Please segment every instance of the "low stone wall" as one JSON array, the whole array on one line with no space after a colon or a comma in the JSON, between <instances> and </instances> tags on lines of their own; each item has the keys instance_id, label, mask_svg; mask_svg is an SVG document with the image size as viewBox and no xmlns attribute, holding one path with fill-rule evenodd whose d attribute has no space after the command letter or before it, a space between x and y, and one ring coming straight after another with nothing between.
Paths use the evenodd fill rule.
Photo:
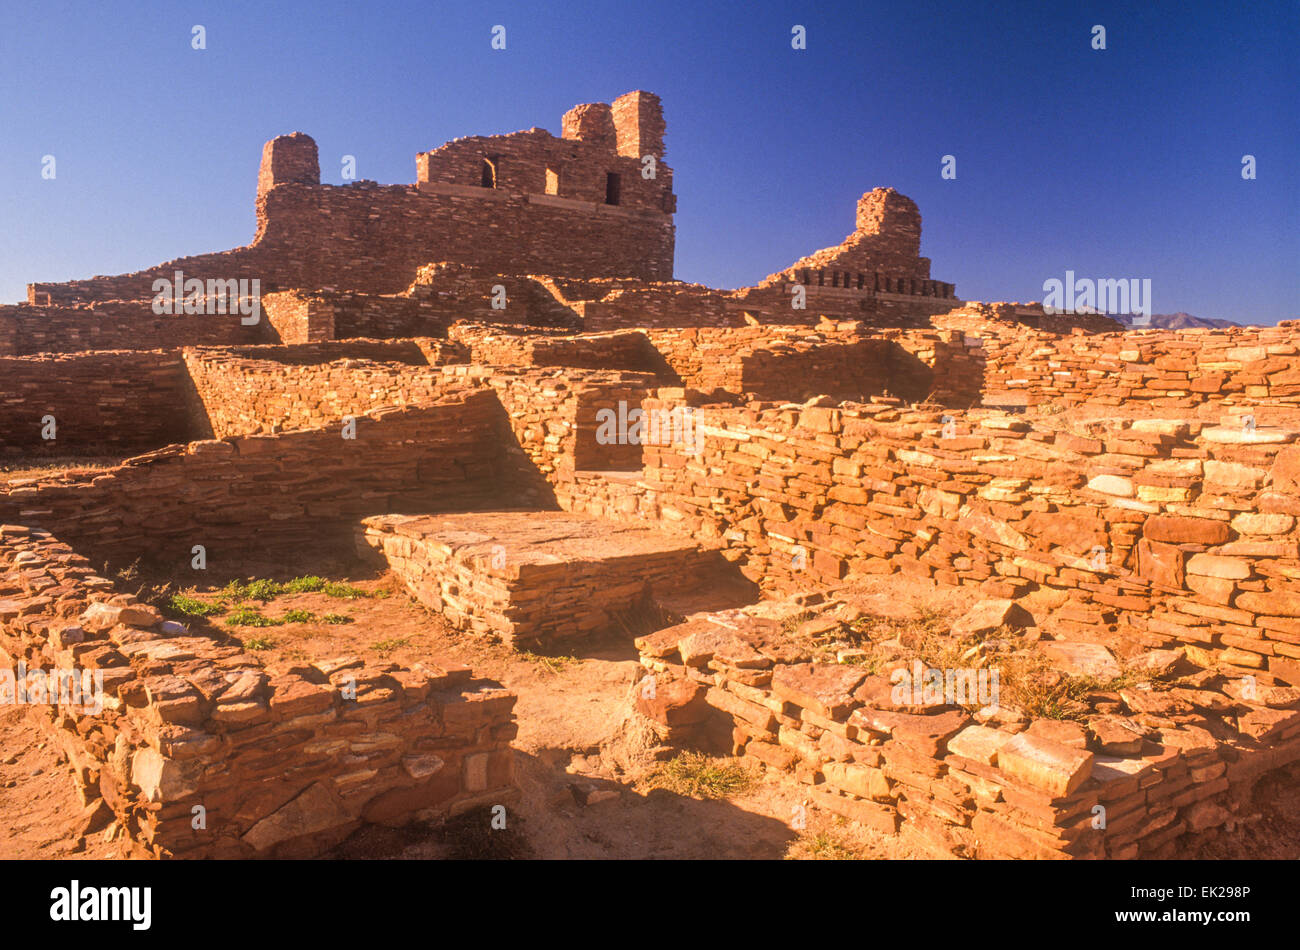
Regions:
<instances>
[{"instance_id":1,"label":"low stone wall","mask_svg":"<svg viewBox=\"0 0 1300 950\"><path fill-rule=\"evenodd\" d=\"M323 289L268 295L268 309L284 343L324 339L446 337L447 328L458 321L522 325L536 322L542 325L572 324L572 315L562 314L557 318L555 301L538 287L536 280L524 276L481 273L460 265L441 262L421 267L411 285L399 294L377 294ZM504 288L504 297L497 293L497 288Z\"/></svg>"},{"instance_id":2,"label":"low stone wall","mask_svg":"<svg viewBox=\"0 0 1300 950\"><path fill-rule=\"evenodd\" d=\"M188 382L184 365L177 354L160 351L107 351L36 357L0 357L0 450L19 449L26 453L104 455L146 451L198 435L187 409ZM51 430L47 417L53 417L54 426Z\"/></svg>"},{"instance_id":3,"label":"low stone wall","mask_svg":"<svg viewBox=\"0 0 1300 950\"><path fill-rule=\"evenodd\" d=\"M545 507L555 504L551 492L555 485L573 482L576 470L639 467L642 446L617 438L603 445L598 439L598 414L605 409L617 416L621 402L628 412L639 406L659 380L649 374L569 368L519 368L471 365L441 367L444 377L464 380L490 388L502 408L502 438L510 471L510 493L522 505Z\"/></svg>"},{"instance_id":4,"label":"low stone wall","mask_svg":"<svg viewBox=\"0 0 1300 950\"><path fill-rule=\"evenodd\" d=\"M183 356L215 437L313 428L386 406L435 403L445 385L443 375L428 365L407 365L396 362L376 362L363 357L334 358L329 362L304 362L310 358L328 360L338 352L371 353L380 358L422 356L414 344L354 346L368 341L310 345L311 353L258 352L259 347L242 350L187 350Z\"/></svg>"},{"instance_id":5,"label":"low stone wall","mask_svg":"<svg viewBox=\"0 0 1300 950\"><path fill-rule=\"evenodd\" d=\"M367 360L416 366L436 365L465 362L469 351L461 345L439 338L417 337L391 340L362 338L289 345L271 344L199 349L195 351L199 356L228 357L292 366L311 366L347 359Z\"/></svg>"},{"instance_id":6,"label":"low stone wall","mask_svg":"<svg viewBox=\"0 0 1300 950\"><path fill-rule=\"evenodd\" d=\"M1261 422L1278 418L1277 409L1300 409L1300 323L1293 321L1271 328L1246 327L1226 329L1162 330L1090 333L1078 331L1063 334L1028 323L1018 323L990 313L960 310L935 319L936 327L958 329L982 342L981 353L984 364L984 400L985 404L1063 407L1124 407L1126 413L1181 414L1212 418L1227 408L1248 407L1258 409Z\"/></svg>"},{"instance_id":7,"label":"low stone wall","mask_svg":"<svg viewBox=\"0 0 1300 950\"><path fill-rule=\"evenodd\" d=\"M466 323L449 328L450 340L466 345L473 363L505 367L556 366L655 373L665 382L707 392L748 393L760 399L802 400L811 395L856 398L887 393L914 400L932 399L947 405L967 406L978 401L982 382L982 365L959 331L870 331L853 322L812 327L771 325L715 328L643 329L578 334Z\"/></svg>"},{"instance_id":8,"label":"low stone wall","mask_svg":"<svg viewBox=\"0 0 1300 950\"><path fill-rule=\"evenodd\" d=\"M984 383L984 364L978 341L967 337L960 331L939 329L929 330L885 331L882 336L898 349L891 351L889 393L916 402L929 402L952 408L967 408L980 405Z\"/></svg>"},{"instance_id":9,"label":"low stone wall","mask_svg":"<svg viewBox=\"0 0 1300 950\"><path fill-rule=\"evenodd\" d=\"M868 331L857 323L827 323L817 327L763 325L737 328L697 328L647 331L648 338L684 386L706 392L746 393L757 399L802 402L811 396L824 395L839 399L859 399L886 394L914 401L933 399L948 405L966 406L977 400L981 379L980 366L958 333L951 331Z\"/></svg>"},{"instance_id":10,"label":"low stone wall","mask_svg":"<svg viewBox=\"0 0 1300 950\"><path fill-rule=\"evenodd\" d=\"M122 565L138 558L174 567L190 565L193 545L204 545L210 569L255 552L319 550L332 543L351 549L351 525L362 516L398 511L470 510L495 500L503 484L504 465L499 437L500 405L489 390L448 387L428 406L383 409L355 417L355 438L345 438L340 423L278 435L253 435L170 446L105 471L25 478L0 486L0 522L35 520L88 555Z\"/></svg>"},{"instance_id":11,"label":"low stone wall","mask_svg":"<svg viewBox=\"0 0 1300 950\"><path fill-rule=\"evenodd\" d=\"M565 367L486 366L462 364L411 366L349 358L320 364L303 360L328 359L361 343L374 346L376 355L423 353L431 361L460 358L462 345L453 341L421 340L392 342L354 341L286 347L187 350L185 358L214 435L220 438L338 425L346 415L358 416L384 406L424 406L471 387L486 399L475 418L484 424L480 445L470 458L491 451L500 462L503 481L516 504L538 507L554 506L550 483L573 481L575 470L632 469L641 467L642 444L625 439L627 425L602 432L603 419L636 410L659 380L650 374Z\"/></svg>"},{"instance_id":12,"label":"low stone wall","mask_svg":"<svg viewBox=\"0 0 1300 950\"><path fill-rule=\"evenodd\" d=\"M589 332L639 328L743 327L749 321L779 325L813 325L826 318L865 321L877 326L926 327L929 315L947 312L960 302L951 296L951 286L931 281L912 281L907 286L875 275L880 289L873 289L868 274L866 287L852 287L839 281L846 274L813 271L802 276L804 308L793 308L792 281L726 291L678 281L651 283L614 279L581 280L539 277L539 283L562 308L576 316L578 326ZM948 297L939 296L939 287L947 287Z\"/></svg>"},{"instance_id":13,"label":"low stone wall","mask_svg":"<svg viewBox=\"0 0 1300 950\"><path fill-rule=\"evenodd\" d=\"M1193 678L1202 688L1131 689L1101 694L1083 722L1028 718L1002 706L928 704L894 687L902 681L891 668L874 674L862 666L808 662L776 621L731 613L701 616L635 641L655 688L641 685L636 707L670 731L700 720L700 703L730 731L732 750L802 782L806 803L886 834L901 833L910 844L938 857L1022 859L1170 857L1184 835L1209 833L1231 821L1262 773L1300 760L1300 690L1275 688L1247 694L1209 671Z\"/></svg>"},{"instance_id":14,"label":"low stone wall","mask_svg":"<svg viewBox=\"0 0 1300 950\"><path fill-rule=\"evenodd\" d=\"M402 295L373 295L344 292L315 292L315 299L324 307L328 307L333 317L332 328L336 339L348 339L359 337L394 338L420 336L443 336L450 322L463 315L458 311L424 306L422 302Z\"/></svg>"},{"instance_id":15,"label":"low stone wall","mask_svg":"<svg viewBox=\"0 0 1300 950\"><path fill-rule=\"evenodd\" d=\"M304 344L331 340L335 339L335 312L333 306L322 297L301 291L286 291L264 295L261 299L263 311L274 335L284 344Z\"/></svg>"},{"instance_id":16,"label":"low stone wall","mask_svg":"<svg viewBox=\"0 0 1300 950\"><path fill-rule=\"evenodd\" d=\"M938 281L910 281L905 289L902 281L879 277L880 289L871 290L871 275L865 275L868 285L862 289L830 282L835 272L821 272L824 283L817 283L818 272L799 276L797 283L803 290L804 308L793 309L795 280L788 279L777 283L765 283L733 292L731 306L764 323L785 324L794 323L815 324L824 319L861 321L874 327L927 328L931 316L949 311L959 302L956 298L923 293L923 289L938 290ZM884 290L886 283L894 290ZM851 276L840 271L842 277Z\"/></svg>"},{"instance_id":17,"label":"low stone wall","mask_svg":"<svg viewBox=\"0 0 1300 950\"><path fill-rule=\"evenodd\" d=\"M240 314L158 315L153 313L151 300L105 301L92 306L38 306L30 304L0 305L0 356L18 356L42 353L66 353L96 350L136 349L175 349L186 346L247 344L267 341L269 337L264 315L257 325L245 326Z\"/></svg>"},{"instance_id":18,"label":"low stone wall","mask_svg":"<svg viewBox=\"0 0 1300 950\"><path fill-rule=\"evenodd\" d=\"M364 823L403 824L512 800L513 695L457 666L377 667L349 657L283 669L265 667L256 656L162 620L156 611L113 593L109 582L92 574L85 559L41 529L0 524L0 662L12 669L73 671L88 674L88 693L30 700L25 707L30 721L67 757L92 830L116 820L143 855L196 858L299 857L320 854Z\"/></svg>"},{"instance_id":19,"label":"low stone wall","mask_svg":"<svg viewBox=\"0 0 1300 950\"><path fill-rule=\"evenodd\" d=\"M995 597L1043 590L1040 606L1058 628L1089 640L1103 635L1121 651L1176 645L1203 663L1300 685L1300 529L1300 449L1296 431L1203 426L1200 422L1145 420L1085 426L1080 431L1046 430L998 413L922 412L885 405L774 410L757 404L744 409L697 408L697 455L678 445L645 445L645 475L636 483L589 478L556 495L564 506L610 517L648 517L703 539L723 539L750 577L770 590L794 590L856 574L901 572L950 584L978 584Z\"/></svg>"},{"instance_id":20,"label":"low stone wall","mask_svg":"<svg viewBox=\"0 0 1300 950\"><path fill-rule=\"evenodd\" d=\"M644 332L635 330L580 335L477 324L463 323L449 328L449 339L469 347L469 362L506 367L543 366L658 372L665 369L663 358L657 353Z\"/></svg>"},{"instance_id":21,"label":"low stone wall","mask_svg":"<svg viewBox=\"0 0 1300 950\"><path fill-rule=\"evenodd\" d=\"M691 328L675 330L648 330L646 335L684 385L704 392L765 393L764 398L800 398L809 387L821 392L840 391L868 387L877 392L884 388L884 343L878 340L864 341L852 324L849 330L818 333L806 327L749 326L733 328Z\"/></svg>"},{"instance_id":22,"label":"low stone wall","mask_svg":"<svg viewBox=\"0 0 1300 950\"><path fill-rule=\"evenodd\" d=\"M744 322L740 312L731 307L730 294L699 285L674 282L670 283L614 287L598 298L570 301L570 306L579 316L582 328L588 332L601 332L627 328L718 327L739 326ZM599 281L588 282L586 293L599 292Z\"/></svg>"}]
</instances>

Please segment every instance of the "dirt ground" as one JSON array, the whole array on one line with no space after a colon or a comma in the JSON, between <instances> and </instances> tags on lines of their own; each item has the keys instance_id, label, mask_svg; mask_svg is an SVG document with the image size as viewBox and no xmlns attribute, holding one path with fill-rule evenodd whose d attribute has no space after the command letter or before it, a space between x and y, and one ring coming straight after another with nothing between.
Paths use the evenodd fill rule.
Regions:
<instances>
[{"instance_id":1,"label":"dirt ground","mask_svg":"<svg viewBox=\"0 0 1300 950\"><path fill-rule=\"evenodd\" d=\"M343 600L323 593L285 594L266 604L263 614L275 618L291 610L348 615L354 623L339 625L305 623L266 628L233 628L239 638L268 637L271 644L259 652L269 662L355 655L403 664L441 658L469 665L477 677L496 681L517 693L516 779L522 795L507 817L508 835L487 835L488 814L467 815L448 831L364 829L335 851L335 856L423 859L453 856L524 856L542 858L724 858L775 859L798 855L810 845L814 852L857 853L873 857L900 856L893 840L852 829L846 822L811 816L801 833L791 827L799 799L796 789L752 769L753 787L726 799L691 798L657 787L653 741L631 714L630 696L641 670L629 637L619 636L585 646L574 655L546 656L517 652L501 644L461 634L408 597L391 574L359 574L353 565L345 582L376 596ZM593 804L579 804L594 790L615 793Z\"/></svg>"},{"instance_id":2,"label":"dirt ground","mask_svg":"<svg viewBox=\"0 0 1300 950\"><path fill-rule=\"evenodd\" d=\"M78 798L68 769L57 753L30 724L24 709L0 708L0 800L0 859L58 858L108 858L120 856L120 846L96 834L84 836L79 825L84 808Z\"/></svg>"},{"instance_id":3,"label":"dirt ground","mask_svg":"<svg viewBox=\"0 0 1300 950\"><path fill-rule=\"evenodd\" d=\"M516 779L522 795L509 809L506 831L490 829L488 813L472 813L440 827L363 828L329 855L338 858L400 858L784 859L918 858L902 843L808 808L805 828L796 827L800 793L788 778L779 780L743 759L717 761L746 770L750 785L722 799L692 796L662 787L658 774L671 750L657 749L646 727L631 714L630 693L639 677L635 651L626 635L584 647L577 656L542 656L512 651L497 642L461 635L408 597L394 577L341 563L319 563L312 572L344 585L324 591L280 594L266 601L226 597L225 613L191 621L193 628L239 639L270 667L343 655L402 664L443 659L468 665L478 677L497 681L517 693ZM82 834L83 810L64 765L15 708L0 712L0 858L116 857L123 853L123 842L105 841L103 832ZM1187 857L1300 857L1300 787L1281 772L1260 782L1255 810L1237 830ZM866 580L851 600L878 615L903 618L927 611L956 612L970 601L970 592L909 585L895 578ZM308 621L261 627L227 624L237 600L273 622L293 610L349 623ZM197 601L222 602L219 585L189 591Z\"/></svg>"}]
</instances>

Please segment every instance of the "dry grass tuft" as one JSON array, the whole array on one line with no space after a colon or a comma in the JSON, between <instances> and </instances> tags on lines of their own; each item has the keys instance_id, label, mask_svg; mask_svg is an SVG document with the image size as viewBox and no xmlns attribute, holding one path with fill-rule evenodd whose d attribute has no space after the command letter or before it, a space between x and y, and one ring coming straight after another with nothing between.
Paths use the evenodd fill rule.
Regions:
<instances>
[{"instance_id":1,"label":"dry grass tuft","mask_svg":"<svg viewBox=\"0 0 1300 950\"><path fill-rule=\"evenodd\" d=\"M695 752L685 752L664 763L648 777L654 787L664 789L680 795L697 798L721 799L729 798L749 790L756 783L756 776L750 769L734 760L717 759Z\"/></svg>"}]
</instances>

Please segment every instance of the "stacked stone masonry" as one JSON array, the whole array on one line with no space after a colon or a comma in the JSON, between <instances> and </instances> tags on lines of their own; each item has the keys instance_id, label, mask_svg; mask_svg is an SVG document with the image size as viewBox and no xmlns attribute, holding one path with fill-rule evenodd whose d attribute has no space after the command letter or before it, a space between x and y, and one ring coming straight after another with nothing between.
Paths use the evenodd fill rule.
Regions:
<instances>
[{"instance_id":1,"label":"stacked stone masonry","mask_svg":"<svg viewBox=\"0 0 1300 950\"><path fill-rule=\"evenodd\" d=\"M0 459L17 452L51 454L108 455L147 451L188 437L193 429L185 407L188 396L188 380L183 362L174 353L146 350L104 351L37 357L0 358Z\"/></svg>"},{"instance_id":2,"label":"stacked stone masonry","mask_svg":"<svg viewBox=\"0 0 1300 950\"><path fill-rule=\"evenodd\" d=\"M688 729L705 714L723 721L734 750L802 783L808 804L884 834L898 834L926 855L994 859L1170 857L1182 835L1209 833L1231 821L1261 774L1300 760L1300 690L1276 687L1248 693L1209 670L1190 678L1202 686L1158 692L1128 690L1102 695L1098 711L1084 722L1008 717L997 706L929 704L898 690L893 668L875 674L860 666L809 662L773 619L734 612L703 615L636 640L654 691L642 687L637 707L673 732ZM1125 727L1121 711L1135 718L1134 728ZM670 698L667 703L643 698L658 693Z\"/></svg>"},{"instance_id":3,"label":"stacked stone masonry","mask_svg":"<svg viewBox=\"0 0 1300 950\"><path fill-rule=\"evenodd\" d=\"M1276 407L1300 408L1300 370L1296 365L1296 324L1284 323L1274 328L1172 331L1150 330L1121 333L1061 335L1039 330L1017 334L988 333L982 336L986 403L1035 406L1046 403L1067 408L1085 403L1091 406L1192 413L1204 408L1210 417L1225 405L1260 407L1260 421L1274 414Z\"/></svg>"},{"instance_id":4,"label":"stacked stone masonry","mask_svg":"<svg viewBox=\"0 0 1300 950\"><path fill-rule=\"evenodd\" d=\"M308 288L394 294L411 285L419 268L433 261L455 261L492 273L523 273L672 279L675 204L671 170L659 157L654 178L642 178L642 160L618 153L616 142L582 136L557 138L540 128L508 135L459 139L417 157L417 183L385 186L361 180L338 186L320 184L316 143L300 132L267 143L258 182L256 237L250 245L223 252L183 258L132 274L29 286L29 303L39 305L151 299L154 279L171 278L177 270L197 280L259 279L262 293ZM649 141L653 122L639 121L647 148L663 150ZM558 188L548 195L548 170L558 173ZM648 111L653 95L634 92Z\"/></svg>"},{"instance_id":5,"label":"stacked stone masonry","mask_svg":"<svg viewBox=\"0 0 1300 950\"><path fill-rule=\"evenodd\" d=\"M479 635L493 634L517 649L561 651L613 628L644 606L656 591L679 593L707 584L725 562L689 541L665 535L644 526L614 525L599 519L551 511L509 511L466 515L414 516L379 516L365 519L357 534L360 549L374 552L382 564L393 570L417 601L441 614L457 627Z\"/></svg>"},{"instance_id":6,"label":"stacked stone masonry","mask_svg":"<svg viewBox=\"0 0 1300 950\"><path fill-rule=\"evenodd\" d=\"M365 822L388 824L452 815L477 806L513 801L511 692L475 679L465 666L376 667L350 656L280 669L267 667L253 655L163 618L157 611L113 591L111 582L93 574L85 558L38 526L0 525L0 652L9 669L80 670L101 682L100 709L70 691L55 702L26 702L27 716L71 763L79 796L87 806L101 800L127 831L138 854L162 857L308 856L335 845Z\"/></svg>"},{"instance_id":7,"label":"stacked stone masonry","mask_svg":"<svg viewBox=\"0 0 1300 950\"><path fill-rule=\"evenodd\" d=\"M788 591L862 574L899 572L948 584L1049 588L1057 599L1049 619L1068 635L1105 639L1123 649L1177 647L1205 663L1300 686L1300 447L1296 430L1212 426L1174 419L1084 425L1080 431L1044 429L999 413L945 414L878 405L780 409L753 404L745 408L697 408L695 446L646 444L644 477L633 485L588 479L582 491L597 496L574 507L659 520L700 538L724 541L750 578L770 589Z\"/></svg>"},{"instance_id":8,"label":"stacked stone masonry","mask_svg":"<svg viewBox=\"0 0 1300 950\"><path fill-rule=\"evenodd\" d=\"M242 314L156 315L149 300L118 301L98 301L92 306L33 306L29 304L0 305L0 356L21 356L42 353L68 353L94 350L176 348L195 345L235 345L265 342L266 329L262 323L246 325Z\"/></svg>"},{"instance_id":9,"label":"stacked stone masonry","mask_svg":"<svg viewBox=\"0 0 1300 950\"><path fill-rule=\"evenodd\" d=\"M320 549L332 541L350 549L352 526L360 516L405 511L471 510L498 503L507 470L499 440L484 435L499 432L499 405L490 390L446 387L430 405L380 409L355 417L355 438L346 438L341 422L282 434L245 435L168 446L102 471L36 475L10 480L0 492L0 519L14 523L36 522L90 557L126 565L136 558L173 564L188 562L193 544L204 544L212 568L234 568L239 559L255 553Z\"/></svg>"},{"instance_id":10,"label":"stacked stone masonry","mask_svg":"<svg viewBox=\"0 0 1300 950\"><path fill-rule=\"evenodd\" d=\"M937 853L973 857L1159 857L1231 820L1258 775L1300 759L1300 327L1126 331L1103 314L1047 315L1038 304L968 303L929 272L916 203L888 188L861 196L853 233L750 286L726 291L673 279L675 198L659 98L642 91L569 110L559 130L461 138L419 155L413 185L322 185L316 143L300 132L266 142L256 188L257 231L250 245L113 277L29 286L27 303L0 307L0 453L22 464L49 456L132 456L105 469L31 473L0 482L0 646L15 666L85 666L105 672L107 703L101 715L56 705L29 712L73 762L82 801L103 800L143 854L205 856L316 855L365 822L401 822L509 800L513 697L460 667L376 668L349 658L283 669L160 618L89 569L141 559L176 564L202 543L210 562L234 570L244 557L321 547L382 558L414 596L467 633L494 634L522 648L566 648L610 627L645 598L752 579L773 603L832 603L838 586L874 574L971 589L1029 612L1035 648L1071 673L1174 656L1183 674L1178 683L1101 693L1078 724L893 700L884 672L813 661L759 608L702 614L637 640L643 663L675 701L637 707L685 742L720 724L733 749L794 777L817 805ZM180 272L198 280L259 280L262 319L246 325L236 313L156 315L153 282ZM666 439L629 437L630 413L690 421ZM191 829L193 804L213 815L204 834Z\"/></svg>"},{"instance_id":11,"label":"stacked stone masonry","mask_svg":"<svg viewBox=\"0 0 1300 950\"><path fill-rule=\"evenodd\" d=\"M219 437L311 428L388 406L427 404L438 399L444 387L443 376L428 363L409 365L406 360L435 363L447 358L445 341L429 340L398 346L388 342L348 341L344 344L307 345L261 351L257 347L243 350L186 350L184 356L190 377L203 404L210 436ZM337 353L356 354L331 360Z\"/></svg>"}]
</instances>

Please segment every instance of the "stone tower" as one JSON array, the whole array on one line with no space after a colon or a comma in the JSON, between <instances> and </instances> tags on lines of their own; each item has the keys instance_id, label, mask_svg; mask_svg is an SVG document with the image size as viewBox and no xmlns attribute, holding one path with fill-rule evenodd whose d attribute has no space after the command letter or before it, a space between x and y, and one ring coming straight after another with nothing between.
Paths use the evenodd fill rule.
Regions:
<instances>
[{"instance_id":1,"label":"stone tower","mask_svg":"<svg viewBox=\"0 0 1300 950\"><path fill-rule=\"evenodd\" d=\"M295 132L291 134L278 136L264 144L258 179L258 195L259 199L277 185L289 182L320 185L320 174L317 145L311 137L301 132Z\"/></svg>"}]
</instances>

